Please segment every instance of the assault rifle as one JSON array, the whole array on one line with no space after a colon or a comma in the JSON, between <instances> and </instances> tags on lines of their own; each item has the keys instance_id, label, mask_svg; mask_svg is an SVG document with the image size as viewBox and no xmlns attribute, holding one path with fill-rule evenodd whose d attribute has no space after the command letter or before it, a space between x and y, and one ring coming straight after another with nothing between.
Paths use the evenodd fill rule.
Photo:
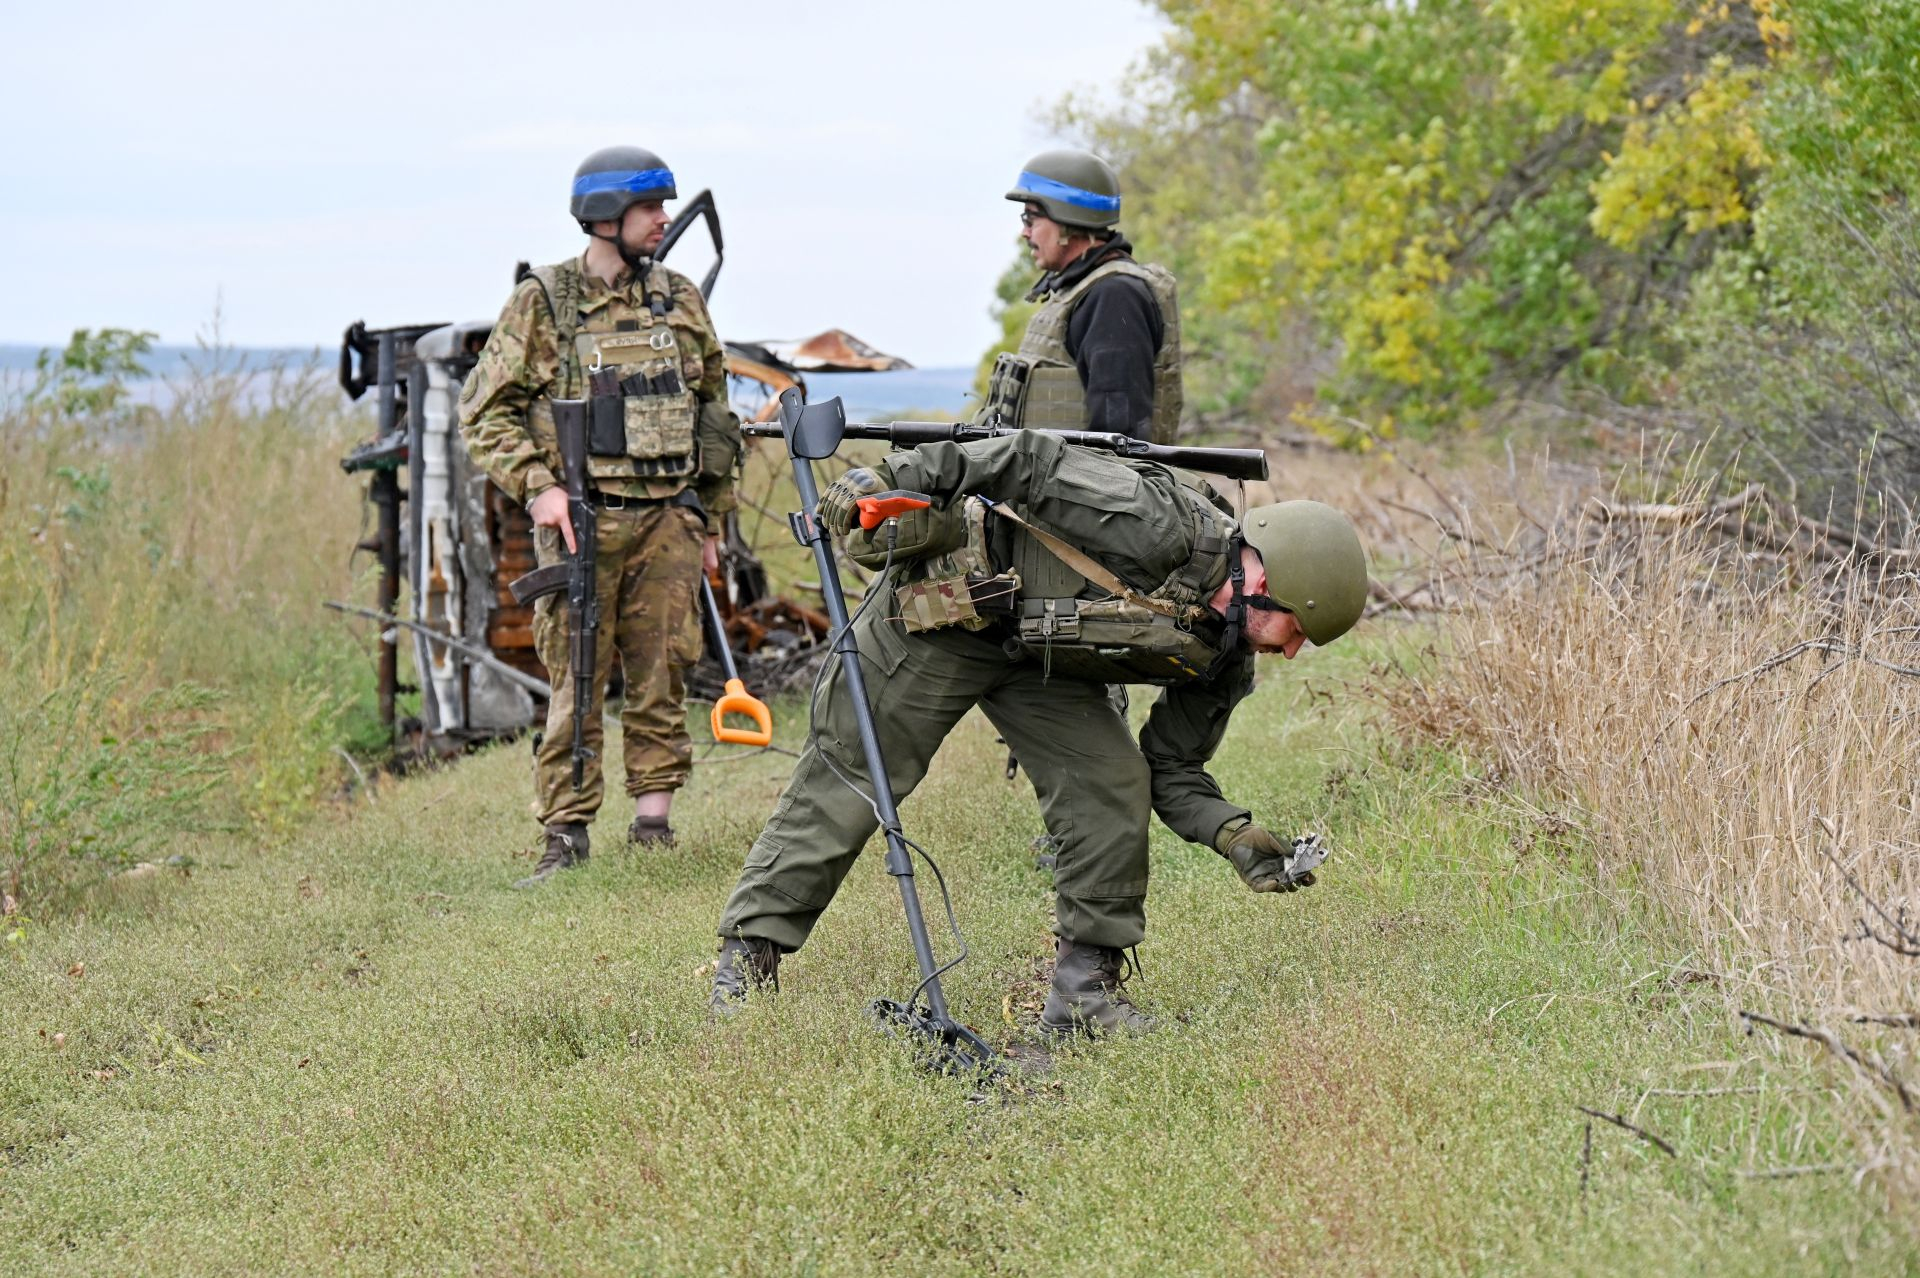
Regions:
<instances>
[{"instance_id":1,"label":"assault rifle","mask_svg":"<svg viewBox=\"0 0 1920 1278\"><path fill-rule=\"evenodd\" d=\"M1257 449L1157 445L1122 434L1071 430L1048 431L1071 444L1108 451L1123 456L1242 481L1268 479L1267 454ZM1015 434L1019 429L965 423L901 422L846 424L844 438L883 440L903 448L936 442L964 443ZM743 424L742 433L750 437L781 438L782 426L775 422Z\"/></svg>"},{"instance_id":2,"label":"assault rifle","mask_svg":"<svg viewBox=\"0 0 1920 1278\"><path fill-rule=\"evenodd\" d=\"M555 399L551 401L568 503L568 513L577 549L566 561L534 570L508 584L512 597L521 605L564 590L567 596L570 673L574 692L572 740L572 785L576 792L583 790L585 762L596 755L585 743L585 726L594 709L597 637L599 618L594 569L597 550L597 523L590 501L587 465L587 401L580 399Z\"/></svg>"}]
</instances>

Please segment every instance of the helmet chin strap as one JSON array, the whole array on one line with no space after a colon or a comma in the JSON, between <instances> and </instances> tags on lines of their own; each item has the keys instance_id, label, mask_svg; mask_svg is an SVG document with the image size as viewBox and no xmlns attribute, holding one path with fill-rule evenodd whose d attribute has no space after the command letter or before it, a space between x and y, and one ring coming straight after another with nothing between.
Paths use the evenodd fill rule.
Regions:
<instances>
[{"instance_id":1,"label":"helmet chin strap","mask_svg":"<svg viewBox=\"0 0 1920 1278\"><path fill-rule=\"evenodd\" d=\"M1230 599L1225 612L1226 625L1219 654L1206 672L1206 677L1211 678L1247 643L1245 628L1247 609L1286 612L1287 608L1265 594L1246 594L1243 555L1247 543L1237 534L1230 541L1228 550L1230 579L1232 588Z\"/></svg>"},{"instance_id":2,"label":"helmet chin strap","mask_svg":"<svg viewBox=\"0 0 1920 1278\"><path fill-rule=\"evenodd\" d=\"M650 255L629 251L618 231L611 235L600 234L592 229L592 223L581 221L582 228L590 237L607 242L613 247L621 259L637 278L644 280L652 260Z\"/></svg>"}]
</instances>

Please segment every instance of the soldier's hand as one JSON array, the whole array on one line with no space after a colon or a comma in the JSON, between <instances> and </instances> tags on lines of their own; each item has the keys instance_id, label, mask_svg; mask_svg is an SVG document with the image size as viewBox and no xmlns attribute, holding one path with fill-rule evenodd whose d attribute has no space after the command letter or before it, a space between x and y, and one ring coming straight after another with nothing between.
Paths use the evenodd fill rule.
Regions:
<instances>
[{"instance_id":1,"label":"soldier's hand","mask_svg":"<svg viewBox=\"0 0 1920 1278\"><path fill-rule=\"evenodd\" d=\"M1295 875L1291 868L1311 844L1313 854L1319 851L1318 841L1308 838L1287 843L1260 826L1249 824L1222 835L1219 851L1226 856L1246 885L1255 892L1288 892L1315 884L1315 878L1310 869Z\"/></svg>"},{"instance_id":2,"label":"soldier's hand","mask_svg":"<svg viewBox=\"0 0 1920 1278\"><path fill-rule=\"evenodd\" d=\"M720 566L719 550L720 538L715 535L709 535L703 539L702 562L703 572L710 577L718 573Z\"/></svg>"},{"instance_id":3,"label":"soldier's hand","mask_svg":"<svg viewBox=\"0 0 1920 1278\"><path fill-rule=\"evenodd\" d=\"M569 505L568 494L564 488L556 486L547 489L536 497L527 508L535 527L553 527L558 529L569 553L577 553L576 536L569 517Z\"/></svg>"},{"instance_id":4,"label":"soldier's hand","mask_svg":"<svg viewBox=\"0 0 1920 1278\"><path fill-rule=\"evenodd\" d=\"M887 491L893 486L891 476L883 465L870 468L863 467L850 470L839 477L820 495L815 514L820 525L830 533L846 535L857 520L856 504L861 498Z\"/></svg>"}]
</instances>

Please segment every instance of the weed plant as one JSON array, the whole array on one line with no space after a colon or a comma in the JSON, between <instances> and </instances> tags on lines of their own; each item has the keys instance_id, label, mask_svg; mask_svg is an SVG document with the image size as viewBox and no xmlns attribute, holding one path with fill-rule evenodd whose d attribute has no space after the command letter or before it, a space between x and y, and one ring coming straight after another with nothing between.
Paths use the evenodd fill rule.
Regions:
<instances>
[{"instance_id":1,"label":"weed plant","mask_svg":"<svg viewBox=\"0 0 1920 1278\"><path fill-rule=\"evenodd\" d=\"M1730 1013L1758 1012L1805 1034L1746 1019L1770 1059L1822 1056L1850 1092L1853 1147L1829 1167L1876 1183L1906 1212L1920 1196L1920 1114L1916 1114L1912 1009L1920 1006L1920 953L1912 922L1920 847L1920 611L1914 538L1882 538L1888 553L1832 562L1833 543L1788 526L1798 539L1778 553L1779 528L1727 537L1725 520L1692 520L1703 500L1672 502L1594 532L1593 520L1563 523L1525 572L1502 566L1499 587L1447 618L1441 657L1392 699L1405 724L1489 759L1503 783L1574 806L1595 847L1594 874L1611 895L1676 925L1698 951L1699 979L1723 990Z\"/></svg>"},{"instance_id":2,"label":"weed plant","mask_svg":"<svg viewBox=\"0 0 1920 1278\"><path fill-rule=\"evenodd\" d=\"M362 425L310 368L245 375L230 358L210 350L164 408L133 403L119 382L139 371L133 361L64 360L68 374L13 389L0 410L0 769L0 883L17 904L45 905L190 828L279 829L293 822L334 779L336 748L377 743L364 641L321 610L321 599L355 594L356 572L349 558L360 516L352 482L340 474L336 460ZM83 332L74 339L84 355L113 342Z\"/></svg>"}]
</instances>

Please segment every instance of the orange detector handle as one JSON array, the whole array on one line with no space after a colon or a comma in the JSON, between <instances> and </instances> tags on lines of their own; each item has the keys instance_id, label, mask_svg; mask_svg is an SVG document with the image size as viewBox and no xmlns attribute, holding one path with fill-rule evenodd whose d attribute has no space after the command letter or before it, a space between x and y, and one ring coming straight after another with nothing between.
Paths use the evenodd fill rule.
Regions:
<instances>
[{"instance_id":1,"label":"orange detector handle","mask_svg":"<svg viewBox=\"0 0 1920 1278\"><path fill-rule=\"evenodd\" d=\"M727 679L724 694L714 702L711 711L711 727L714 738L720 742L760 747L769 745L772 740L772 721L770 711L766 704L746 691L742 680L735 677ZM753 729L726 726L722 719L729 714L745 715L758 725Z\"/></svg>"},{"instance_id":2,"label":"orange detector handle","mask_svg":"<svg viewBox=\"0 0 1920 1278\"><path fill-rule=\"evenodd\" d=\"M896 518L913 510L929 508L932 500L924 495L903 490L892 490L876 495L858 499L855 504L859 514L859 523L863 530L871 531L889 519Z\"/></svg>"}]
</instances>

